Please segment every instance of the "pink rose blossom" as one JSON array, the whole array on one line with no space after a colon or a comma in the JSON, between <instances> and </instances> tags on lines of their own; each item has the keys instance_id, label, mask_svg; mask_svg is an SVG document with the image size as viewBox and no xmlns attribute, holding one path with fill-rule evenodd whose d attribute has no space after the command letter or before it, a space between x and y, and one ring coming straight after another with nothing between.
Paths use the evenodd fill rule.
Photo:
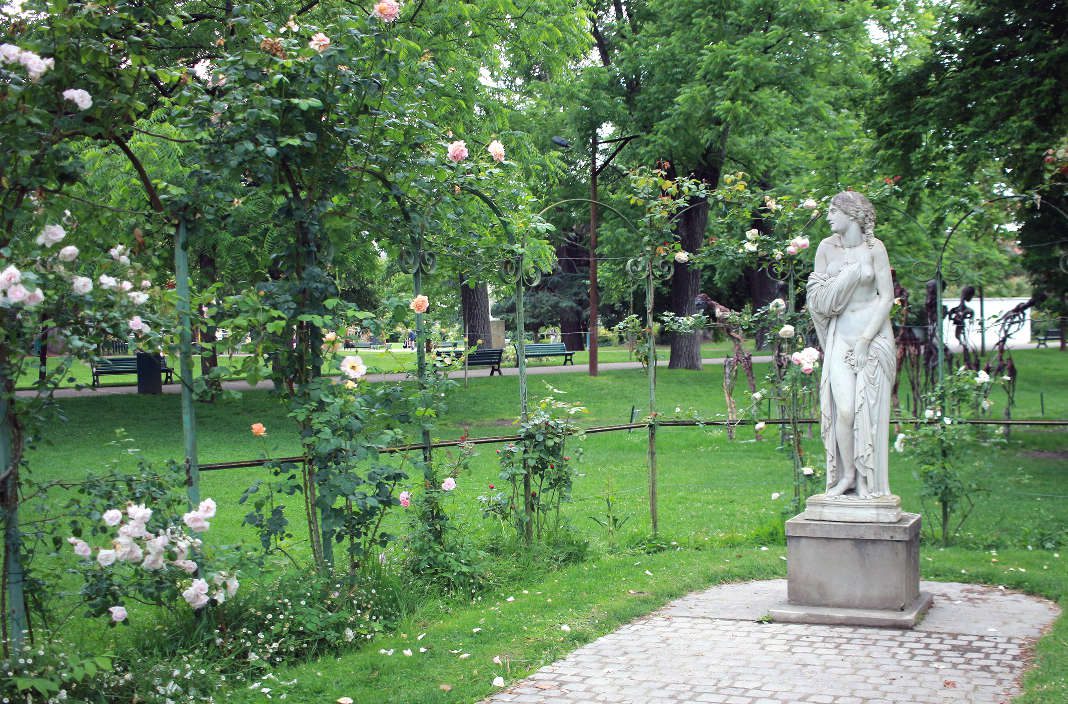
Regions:
<instances>
[{"instance_id":1,"label":"pink rose blossom","mask_svg":"<svg viewBox=\"0 0 1068 704\"><path fill-rule=\"evenodd\" d=\"M103 274L98 278L98 282L103 289L108 290L115 288L118 284L118 280L110 276Z\"/></svg>"},{"instance_id":2,"label":"pink rose blossom","mask_svg":"<svg viewBox=\"0 0 1068 704\"><path fill-rule=\"evenodd\" d=\"M130 291L127 295L129 299L133 304L138 306L143 305L147 302L148 298L148 294L140 291Z\"/></svg>"},{"instance_id":3,"label":"pink rose blossom","mask_svg":"<svg viewBox=\"0 0 1068 704\"><path fill-rule=\"evenodd\" d=\"M197 572L198 566L196 562L188 559L181 559L179 560L175 560L173 564L189 574L193 574Z\"/></svg>"},{"instance_id":4,"label":"pink rose blossom","mask_svg":"<svg viewBox=\"0 0 1068 704\"><path fill-rule=\"evenodd\" d=\"M210 527L210 525L204 516L197 511L192 511L183 515L183 523L195 532L206 532Z\"/></svg>"},{"instance_id":5,"label":"pink rose blossom","mask_svg":"<svg viewBox=\"0 0 1068 704\"><path fill-rule=\"evenodd\" d=\"M448 159L456 163L458 163L466 159L469 155L469 153L465 143L463 140L458 140L448 144Z\"/></svg>"},{"instance_id":6,"label":"pink rose blossom","mask_svg":"<svg viewBox=\"0 0 1068 704\"><path fill-rule=\"evenodd\" d=\"M107 567L115 563L117 555L115 550L110 550L100 549L97 555L97 562L103 567Z\"/></svg>"},{"instance_id":7,"label":"pink rose blossom","mask_svg":"<svg viewBox=\"0 0 1068 704\"><path fill-rule=\"evenodd\" d=\"M124 292L128 292L132 290L134 285L129 280L124 280L119 283L118 288Z\"/></svg>"},{"instance_id":8,"label":"pink rose blossom","mask_svg":"<svg viewBox=\"0 0 1068 704\"><path fill-rule=\"evenodd\" d=\"M497 140L492 140L487 147L487 150L495 161L499 163L505 161L505 150L503 144Z\"/></svg>"},{"instance_id":9,"label":"pink rose blossom","mask_svg":"<svg viewBox=\"0 0 1068 704\"><path fill-rule=\"evenodd\" d=\"M57 257L62 261L67 262L72 262L77 258L79 251L77 247L72 245L68 245L60 250Z\"/></svg>"},{"instance_id":10,"label":"pink rose blossom","mask_svg":"<svg viewBox=\"0 0 1068 704\"><path fill-rule=\"evenodd\" d=\"M33 291L28 293L25 299L25 304L28 306L34 306L44 301L44 292L38 287Z\"/></svg>"},{"instance_id":11,"label":"pink rose blossom","mask_svg":"<svg viewBox=\"0 0 1068 704\"><path fill-rule=\"evenodd\" d=\"M140 287L143 289L147 289L151 288L152 284L150 280L145 279L141 281Z\"/></svg>"},{"instance_id":12,"label":"pink rose blossom","mask_svg":"<svg viewBox=\"0 0 1068 704\"><path fill-rule=\"evenodd\" d=\"M7 300L12 303L20 303L26 300L30 293L27 288L20 283L16 283L7 289Z\"/></svg>"},{"instance_id":13,"label":"pink rose blossom","mask_svg":"<svg viewBox=\"0 0 1068 704\"><path fill-rule=\"evenodd\" d=\"M450 491L456 488L457 484L454 478L450 477L447 477L442 484L442 489L445 491Z\"/></svg>"},{"instance_id":14,"label":"pink rose blossom","mask_svg":"<svg viewBox=\"0 0 1068 704\"><path fill-rule=\"evenodd\" d=\"M118 533L120 537L137 538L147 537L149 535L144 523L137 521L132 521L119 527Z\"/></svg>"},{"instance_id":15,"label":"pink rose blossom","mask_svg":"<svg viewBox=\"0 0 1068 704\"><path fill-rule=\"evenodd\" d=\"M133 504L129 504L126 509L127 515L131 520L142 524L147 523L150 519L153 513L152 509L148 508L142 504L135 505Z\"/></svg>"},{"instance_id":16,"label":"pink rose blossom","mask_svg":"<svg viewBox=\"0 0 1068 704\"><path fill-rule=\"evenodd\" d=\"M149 551L141 565L144 570L151 571L162 570L165 566L164 556L162 552L154 551Z\"/></svg>"},{"instance_id":17,"label":"pink rose blossom","mask_svg":"<svg viewBox=\"0 0 1068 704\"><path fill-rule=\"evenodd\" d=\"M150 329L143 321L140 316L134 315L128 322L130 329L135 332L146 332Z\"/></svg>"},{"instance_id":18,"label":"pink rose blossom","mask_svg":"<svg viewBox=\"0 0 1068 704\"><path fill-rule=\"evenodd\" d=\"M239 581L234 577L232 576L225 579L225 589L227 597L233 597L236 593L239 587Z\"/></svg>"},{"instance_id":19,"label":"pink rose blossom","mask_svg":"<svg viewBox=\"0 0 1068 704\"><path fill-rule=\"evenodd\" d=\"M211 519L215 517L217 506L215 501L211 498L207 498L200 502L197 511L206 519Z\"/></svg>"},{"instance_id":20,"label":"pink rose blossom","mask_svg":"<svg viewBox=\"0 0 1068 704\"><path fill-rule=\"evenodd\" d=\"M117 261L126 254L127 250L124 245L119 244L115 246L108 250L109 254L113 259Z\"/></svg>"},{"instance_id":21,"label":"pink rose blossom","mask_svg":"<svg viewBox=\"0 0 1068 704\"><path fill-rule=\"evenodd\" d=\"M329 49L331 42L330 38L325 33L319 32L312 36L311 40L309 42L309 47L321 54Z\"/></svg>"},{"instance_id":22,"label":"pink rose blossom","mask_svg":"<svg viewBox=\"0 0 1068 704\"><path fill-rule=\"evenodd\" d=\"M115 550L117 560L121 561L140 562L143 557L143 552L131 536L120 535L113 543Z\"/></svg>"},{"instance_id":23,"label":"pink rose blossom","mask_svg":"<svg viewBox=\"0 0 1068 704\"><path fill-rule=\"evenodd\" d=\"M182 595L186 602L196 611L208 604L209 599L207 595L209 587L206 581L202 579L195 579L189 588L183 591Z\"/></svg>"},{"instance_id":24,"label":"pink rose blossom","mask_svg":"<svg viewBox=\"0 0 1068 704\"><path fill-rule=\"evenodd\" d=\"M400 4L393 0L381 0L373 6L373 12L374 16L383 21L389 23L396 21L400 13Z\"/></svg>"},{"instance_id":25,"label":"pink rose blossom","mask_svg":"<svg viewBox=\"0 0 1068 704\"><path fill-rule=\"evenodd\" d=\"M0 289L7 289L16 284L21 283L21 272L13 265L8 265L0 274Z\"/></svg>"},{"instance_id":26,"label":"pink rose blossom","mask_svg":"<svg viewBox=\"0 0 1068 704\"><path fill-rule=\"evenodd\" d=\"M419 295L412 299L409 305L410 309L420 314L425 313L429 308L429 301L426 295Z\"/></svg>"},{"instance_id":27,"label":"pink rose blossom","mask_svg":"<svg viewBox=\"0 0 1068 704\"><path fill-rule=\"evenodd\" d=\"M112 621L118 623L126 620L128 614L126 609L122 606L112 606L107 610L110 612Z\"/></svg>"},{"instance_id":28,"label":"pink rose blossom","mask_svg":"<svg viewBox=\"0 0 1068 704\"><path fill-rule=\"evenodd\" d=\"M405 508L409 508L411 501L411 495L409 491L404 491L400 493L399 498L400 505Z\"/></svg>"},{"instance_id":29,"label":"pink rose blossom","mask_svg":"<svg viewBox=\"0 0 1068 704\"><path fill-rule=\"evenodd\" d=\"M786 253L791 256L797 254L799 250L795 245L791 244L786 247Z\"/></svg>"},{"instance_id":30,"label":"pink rose blossom","mask_svg":"<svg viewBox=\"0 0 1068 704\"><path fill-rule=\"evenodd\" d=\"M109 526L114 526L120 523L123 515L121 511L117 509L111 509L103 512L102 518L105 524Z\"/></svg>"},{"instance_id":31,"label":"pink rose blossom","mask_svg":"<svg viewBox=\"0 0 1068 704\"><path fill-rule=\"evenodd\" d=\"M76 555L83 558L87 558L91 557L91 547L84 541L74 537L70 537L66 540L73 546L73 550Z\"/></svg>"}]
</instances>

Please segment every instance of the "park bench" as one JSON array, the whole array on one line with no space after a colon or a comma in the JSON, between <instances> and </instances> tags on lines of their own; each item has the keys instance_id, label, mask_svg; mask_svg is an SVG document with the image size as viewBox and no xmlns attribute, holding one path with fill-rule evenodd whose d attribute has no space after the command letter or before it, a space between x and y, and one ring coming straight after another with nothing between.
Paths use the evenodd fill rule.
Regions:
<instances>
[{"instance_id":1,"label":"park bench","mask_svg":"<svg viewBox=\"0 0 1068 704\"><path fill-rule=\"evenodd\" d=\"M573 358L574 352L567 350L564 343L529 343L524 346L524 352L527 359L540 357L563 356L564 360L564 364L573 364ZM517 357L518 355L518 346L517 348Z\"/></svg>"},{"instance_id":2,"label":"park bench","mask_svg":"<svg viewBox=\"0 0 1068 704\"><path fill-rule=\"evenodd\" d=\"M356 349L358 350L363 349L372 350L387 349L388 347L387 343L385 343L374 341L368 342L362 341L356 342L350 341L346 341L344 346L348 349Z\"/></svg>"},{"instance_id":3,"label":"park bench","mask_svg":"<svg viewBox=\"0 0 1068 704\"><path fill-rule=\"evenodd\" d=\"M105 357L91 361L92 381L92 387L99 387L100 377L107 375L137 375L137 357ZM161 374L165 375L165 384L173 383L173 369L168 366L166 360L160 355L156 355L160 365Z\"/></svg>"},{"instance_id":4,"label":"park bench","mask_svg":"<svg viewBox=\"0 0 1068 704\"><path fill-rule=\"evenodd\" d=\"M1052 341L1059 343L1062 341L1063 332L1060 327L1050 327L1032 336L1033 340L1037 342L1036 348L1048 347L1048 343Z\"/></svg>"},{"instance_id":5,"label":"park bench","mask_svg":"<svg viewBox=\"0 0 1068 704\"><path fill-rule=\"evenodd\" d=\"M490 366L490 377L495 373L503 376L501 365L503 350L498 348L478 348L467 355L466 362L467 367ZM451 363L463 356L463 350L457 349L436 349L435 358L444 363Z\"/></svg>"}]
</instances>

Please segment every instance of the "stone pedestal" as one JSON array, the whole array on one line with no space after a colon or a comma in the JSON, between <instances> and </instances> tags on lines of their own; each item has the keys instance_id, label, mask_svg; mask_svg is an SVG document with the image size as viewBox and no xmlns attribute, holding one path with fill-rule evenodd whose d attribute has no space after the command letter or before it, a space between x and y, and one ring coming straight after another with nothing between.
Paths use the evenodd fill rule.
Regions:
<instances>
[{"instance_id":1,"label":"stone pedestal","mask_svg":"<svg viewBox=\"0 0 1068 704\"><path fill-rule=\"evenodd\" d=\"M783 622L858 625L912 628L931 604L930 594L919 592L919 537L921 516L904 512L896 522L874 522L811 520L806 512L786 522L788 554L788 603L769 611L772 620Z\"/></svg>"},{"instance_id":2,"label":"stone pedestal","mask_svg":"<svg viewBox=\"0 0 1068 704\"><path fill-rule=\"evenodd\" d=\"M870 498L860 498L853 496L828 497L825 493L809 497L806 503L806 509L802 516L807 519L815 521L849 522L854 523L896 523L902 518L901 503L899 496L892 495Z\"/></svg>"},{"instance_id":3,"label":"stone pedestal","mask_svg":"<svg viewBox=\"0 0 1068 704\"><path fill-rule=\"evenodd\" d=\"M490 320L490 339L484 347L496 349L503 349L505 346L506 329L504 320Z\"/></svg>"}]
</instances>

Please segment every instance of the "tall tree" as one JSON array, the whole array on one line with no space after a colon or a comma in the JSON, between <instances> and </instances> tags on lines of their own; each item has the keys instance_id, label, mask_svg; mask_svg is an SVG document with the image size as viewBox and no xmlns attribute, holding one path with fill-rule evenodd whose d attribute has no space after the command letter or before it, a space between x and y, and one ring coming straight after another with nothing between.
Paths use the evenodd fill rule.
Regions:
<instances>
[{"instance_id":1,"label":"tall tree","mask_svg":"<svg viewBox=\"0 0 1068 704\"><path fill-rule=\"evenodd\" d=\"M886 163L926 195L946 202L970 191L969 208L982 200L1038 191L1044 186L1043 155L1068 135L1068 3L1058 0L1021 3L1010 0L969 0L932 6L942 13L929 35L929 41L886 66L878 91L879 103L870 114ZM1059 264L1068 251L1062 242L1066 219L1056 210L1068 211L1064 190L1043 190L1041 202L1028 198L1021 207L1008 211L1022 226L1014 236L1024 247L1023 262L1036 286L1050 296L1048 304L1068 314L1068 275Z\"/></svg>"},{"instance_id":2,"label":"tall tree","mask_svg":"<svg viewBox=\"0 0 1068 704\"><path fill-rule=\"evenodd\" d=\"M490 308L487 284L474 282L470 283L462 281L460 285L463 328L467 346L481 345L489 348L491 339L490 326Z\"/></svg>"},{"instance_id":3,"label":"tall tree","mask_svg":"<svg viewBox=\"0 0 1068 704\"><path fill-rule=\"evenodd\" d=\"M788 182L803 166L797 157L808 139L832 128L855 107L845 100L864 84L871 41L865 24L875 12L868 1L733 0L664 2L655 0L597 0L588 17L600 64L583 70L582 84L590 98L588 111L578 119L589 133L611 123L618 134L639 136L625 154L628 160L649 165L661 159L670 174L693 176L715 189L726 172L742 170L765 177L772 184ZM708 202L695 197L677 220L676 235L684 249L695 252L704 242L709 219ZM700 288L700 273L688 263L677 263L672 281L672 311L680 315L694 313L694 300ZM673 337L670 363L671 367L700 368L699 336L692 334Z\"/></svg>"}]
</instances>

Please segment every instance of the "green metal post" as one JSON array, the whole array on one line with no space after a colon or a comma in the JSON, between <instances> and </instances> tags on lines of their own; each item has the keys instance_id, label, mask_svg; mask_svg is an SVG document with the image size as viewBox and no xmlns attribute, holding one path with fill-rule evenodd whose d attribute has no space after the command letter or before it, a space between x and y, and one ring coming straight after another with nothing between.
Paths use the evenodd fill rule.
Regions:
<instances>
[{"instance_id":1,"label":"green metal post","mask_svg":"<svg viewBox=\"0 0 1068 704\"><path fill-rule=\"evenodd\" d=\"M425 396L426 390L426 362L424 314L416 312L416 336L417 370L420 388ZM421 437L423 446L424 476L429 480L433 477L431 469L432 455L432 445L430 431L424 426L421 432ZM415 297L422 294L422 271L421 267L422 249L422 238L420 238L418 247L416 251L416 263L413 275L413 285Z\"/></svg>"},{"instance_id":2,"label":"green metal post","mask_svg":"<svg viewBox=\"0 0 1068 704\"><path fill-rule=\"evenodd\" d=\"M528 419L528 405L526 375L525 350L524 285L525 281L524 264L524 257L519 255L516 279L516 343L521 409L521 423L525 424ZM532 487L529 473L524 466L524 539L529 545L533 539L533 526ZM526 458L524 453L524 464Z\"/></svg>"},{"instance_id":3,"label":"green metal post","mask_svg":"<svg viewBox=\"0 0 1068 704\"><path fill-rule=\"evenodd\" d=\"M200 502L199 479L199 468L196 441L196 422L192 391L193 373L192 355L191 300L189 276L188 247L188 234L184 218L179 220L176 233L174 258L177 299L177 310L179 318L179 365L181 384L181 402L186 474L187 493L190 502L194 507Z\"/></svg>"},{"instance_id":4,"label":"green metal post","mask_svg":"<svg viewBox=\"0 0 1068 704\"><path fill-rule=\"evenodd\" d=\"M656 536L658 532L657 489L656 436L657 418L655 400L656 372L656 359L655 338L653 328L653 317L654 295L653 254L649 253L646 288L646 320L648 333L649 399L648 451L650 515L653 535Z\"/></svg>"}]
</instances>

